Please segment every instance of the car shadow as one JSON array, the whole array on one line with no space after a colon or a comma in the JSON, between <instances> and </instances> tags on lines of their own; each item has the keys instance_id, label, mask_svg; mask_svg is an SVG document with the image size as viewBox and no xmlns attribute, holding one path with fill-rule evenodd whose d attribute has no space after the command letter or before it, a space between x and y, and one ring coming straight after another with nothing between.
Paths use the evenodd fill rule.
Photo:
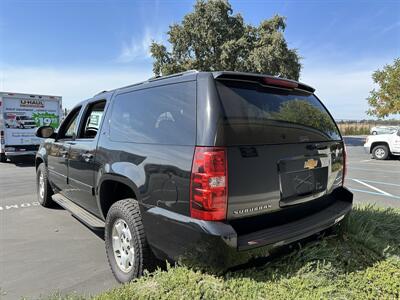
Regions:
<instances>
[{"instance_id":1,"label":"car shadow","mask_svg":"<svg viewBox=\"0 0 400 300\"><path fill-rule=\"evenodd\" d=\"M268 257L255 259L244 265L233 268L224 273L224 278L241 278L246 277L258 281L277 281L295 276L302 270L311 268L316 270L325 265L332 265L337 272L346 274L361 271L388 257L388 255L400 256L400 214L391 209L379 209L370 207L364 208L357 208L345 219L341 225L316 237L312 237L295 244L278 249Z\"/></svg>"},{"instance_id":2,"label":"car shadow","mask_svg":"<svg viewBox=\"0 0 400 300\"><path fill-rule=\"evenodd\" d=\"M225 280L244 277L261 282L270 281L277 281L295 276L303 269L319 268L325 264L334 266L336 271L345 274L364 270L378 262L385 259L390 254L400 256L400 214L392 209L382 209L368 206L364 208L355 208L339 225L296 243L274 249L268 257L261 257L251 260L247 263L225 270L199 269L206 273L219 277ZM99 238L104 240L104 230L94 230L77 219ZM167 262L159 260L157 265L162 271L167 269ZM169 260L168 264L175 264ZM196 266L193 270L199 270Z\"/></svg>"},{"instance_id":3,"label":"car shadow","mask_svg":"<svg viewBox=\"0 0 400 300\"><path fill-rule=\"evenodd\" d=\"M9 158L7 162L8 163L9 163L13 164L18 167L30 167L35 166L35 157L33 156L22 156L20 157L15 157L10 160Z\"/></svg>"}]
</instances>

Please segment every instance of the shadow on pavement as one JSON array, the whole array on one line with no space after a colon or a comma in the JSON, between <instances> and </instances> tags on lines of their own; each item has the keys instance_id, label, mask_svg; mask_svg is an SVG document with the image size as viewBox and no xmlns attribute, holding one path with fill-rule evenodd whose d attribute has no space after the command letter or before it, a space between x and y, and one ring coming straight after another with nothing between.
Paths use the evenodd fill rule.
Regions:
<instances>
[{"instance_id":1,"label":"shadow on pavement","mask_svg":"<svg viewBox=\"0 0 400 300\"><path fill-rule=\"evenodd\" d=\"M19 157L16 157L8 160L8 163L11 163L18 167L31 167L35 165L35 157L33 156L23 156Z\"/></svg>"}]
</instances>

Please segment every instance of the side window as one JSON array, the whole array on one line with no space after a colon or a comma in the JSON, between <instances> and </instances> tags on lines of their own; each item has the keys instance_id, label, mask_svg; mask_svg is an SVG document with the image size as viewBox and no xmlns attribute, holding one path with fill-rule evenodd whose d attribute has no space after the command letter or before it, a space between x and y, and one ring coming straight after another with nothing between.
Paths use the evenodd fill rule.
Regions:
<instances>
[{"instance_id":1,"label":"side window","mask_svg":"<svg viewBox=\"0 0 400 300\"><path fill-rule=\"evenodd\" d=\"M79 107L70 112L70 113L66 118L62 125L61 126L58 135L59 139L71 139L73 138L77 128L77 120L81 107Z\"/></svg>"},{"instance_id":2,"label":"side window","mask_svg":"<svg viewBox=\"0 0 400 300\"><path fill-rule=\"evenodd\" d=\"M107 101L101 100L103 101L100 101L89 104L88 108L86 111L85 115L82 120L81 124L81 128L78 137L81 138L95 138L99 129L103 115L106 102Z\"/></svg>"},{"instance_id":3,"label":"side window","mask_svg":"<svg viewBox=\"0 0 400 300\"><path fill-rule=\"evenodd\" d=\"M111 119L110 130L111 140L125 142L186 145L191 145L195 144L196 126L196 81L191 81L139 90L117 95L114 101Z\"/></svg>"}]
</instances>

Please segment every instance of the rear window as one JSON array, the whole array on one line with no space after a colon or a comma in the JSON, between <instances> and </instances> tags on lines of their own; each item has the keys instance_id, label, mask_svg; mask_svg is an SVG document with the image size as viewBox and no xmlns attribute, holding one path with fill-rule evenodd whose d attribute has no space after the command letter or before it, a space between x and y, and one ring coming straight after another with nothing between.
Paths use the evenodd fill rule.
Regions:
<instances>
[{"instance_id":1,"label":"rear window","mask_svg":"<svg viewBox=\"0 0 400 300\"><path fill-rule=\"evenodd\" d=\"M111 118L110 131L110 136L112 141L159 144L188 145L195 144L196 130L195 97L196 93L196 86L195 81L191 81L138 90L117 95L114 101Z\"/></svg>"},{"instance_id":2,"label":"rear window","mask_svg":"<svg viewBox=\"0 0 400 300\"><path fill-rule=\"evenodd\" d=\"M222 135L227 144L276 144L283 143L316 142L332 140L340 140L341 138L335 123L325 108L314 95L295 91L289 91L265 87L258 84L226 80L216 82L224 113L224 121L219 128L218 134Z\"/></svg>"}]
</instances>

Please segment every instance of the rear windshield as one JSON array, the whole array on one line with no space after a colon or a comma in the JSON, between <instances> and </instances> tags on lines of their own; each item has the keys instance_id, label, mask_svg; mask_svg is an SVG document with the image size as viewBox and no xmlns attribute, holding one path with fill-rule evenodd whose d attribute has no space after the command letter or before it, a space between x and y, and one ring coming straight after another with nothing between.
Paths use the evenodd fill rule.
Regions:
<instances>
[{"instance_id":1,"label":"rear windshield","mask_svg":"<svg viewBox=\"0 0 400 300\"><path fill-rule=\"evenodd\" d=\"M328 141L342 139L332 118L317 98L312 94L268 88L255 83L251 83L225 80L216 82L224 113L224 120L218 134L222 135L227 144L271 144Z\"/></svg>"}]
</instances>

